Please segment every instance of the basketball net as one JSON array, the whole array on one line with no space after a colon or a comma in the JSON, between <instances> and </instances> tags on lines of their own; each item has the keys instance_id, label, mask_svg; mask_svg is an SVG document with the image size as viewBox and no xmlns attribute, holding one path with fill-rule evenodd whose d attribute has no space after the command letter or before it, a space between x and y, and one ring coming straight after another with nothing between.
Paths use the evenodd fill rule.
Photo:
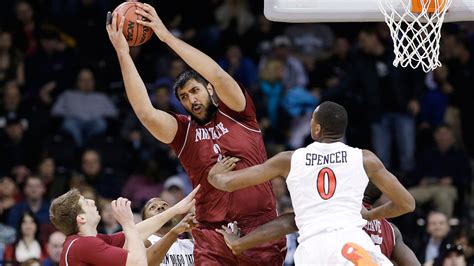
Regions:
<instances>
[{"instance_id":1,"label":"basketball net","mask_svg":"<svg viewBox=\"0 0 474 266\"><path fill-rule=\"evenodd\" d=\"M441 29L446 12L451 4L452 0L379 0L379 6L385 18L385 21L389 27L393 42L395 57L392 65L396 66L400 65L404 67L410 66L414 69L421 66L424 72L428 72L442 65L438 59L440 45Z\"/></svg>"}]
</instances>

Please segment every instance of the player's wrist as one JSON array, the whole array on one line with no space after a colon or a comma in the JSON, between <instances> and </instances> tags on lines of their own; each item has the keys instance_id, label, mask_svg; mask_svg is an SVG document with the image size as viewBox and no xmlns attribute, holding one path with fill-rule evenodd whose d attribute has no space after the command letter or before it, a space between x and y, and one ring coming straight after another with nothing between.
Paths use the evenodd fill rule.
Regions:
<instances>
[{"instance_id":1,"label":"player's wrist","mask_svg":"<svg viewBox=\"0 0 474 266\"><path fill-rule=\"evenodd\" d=\"M156 30L155 32L158 37L162 42L167 43L168 43L170 39L174 37L174 36L169 30L165 29L160 29L162 30Z\"/></svg>"},{"instance_id":2,"label":"player's wrist","mask_svg":"<svg viewBox=\"0 0 474 266\"><path fill-rule=\"evenodd\" d=\"M137 230L137 229L134 223L133 222L132 220L131 222L127 222L121 223L121 228L122 226L123 231L136 230Z\"/></svg>"},{"instance_id":3,"label":"player's wrist","mask_svg":"<svg viewBox=\"0 0 474 266\"><path fill-rule=\"evenodd\" d=\"M126 48L116 49L116 52L119 59L122 57L127 56L129 56L129 49L128 47Z\"/></svg>"}]
</instances>

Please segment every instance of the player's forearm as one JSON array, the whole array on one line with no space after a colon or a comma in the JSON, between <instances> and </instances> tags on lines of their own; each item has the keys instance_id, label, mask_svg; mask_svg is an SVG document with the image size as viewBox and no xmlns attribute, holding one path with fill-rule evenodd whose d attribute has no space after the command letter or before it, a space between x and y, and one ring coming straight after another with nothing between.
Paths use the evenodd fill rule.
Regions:
<instances>
[{"instance_id":1,"label":"player's forearm","mask_svg":"<svg viewBox=\"0 0 474 266\"><path fill-rule=\"evenodd\" d=\"M175 209L172 207L165 211L152 217L145 220L137 224L137 228L140 235L141 240L144 241L152 234L159 230L161 227L173 217L178 214Z\"/></svg>"},{"instance_id":2,"label":"player's forearm","mask_svg":"<svg viewBox=\"0 0 474 266\"><path fill-rule=\"evenodd\" d=\"M368 211L366 219L370 221L385 218L390 218L397 217L412 211L412 210L402 206L398 205L391 201L389 201L389 202Z\"/></svg>"},{"instance_id":3,"label":"player's forearm","mask_svg":"<svg viewBox=\"0 0 474 266\"><path fill-rule=\"evenodd\" d=\"M175 37L171 34L162 40L181 57L191 68L195 70L218 89L222 87L227 87L224 85L220 85L223 83L230 80L234 82L226 72L211 58L207 55L195 48L178 38Z\"/></svg>"},{"instance_id":4,"label":"player's forearm","mask_svg":"<svg viewBox=\"0 0 474 266\"><path fill-rule=\"evenodd\" d=\"M123 226L123 231L125 235L126 239L126 243L125 243L124 247L128 252L127 258L126 265L148 265L145 258L146 254L144 245L142 240L140 239L138 231L136 226L132 224L127 226L128 225Z\"/></svg>"},{"instance_id":5,"label":"player's forearm","mask_svg":"<svg viewBox=\"0 0 474 266\"><path fill-rule=\"evenodd\" d=\"M259 227L250 233L243 237L237 240L233 244L233 250L239 253L246 250L271 241L278 239L287 235L298 231L294 218L295 217L294 213L288 213L282 215L271 221Z\"/></svg>"},{"instance_id":6,"label":"player's forearm","mask_svg":"<svg viewBox=\"0 0 474 266\"><path fill-rule=\"evenodd\" d=\"M175 233L171 230L166 234L156 243L147 249L146 253L147 257L148 265L159 265L172 245L177 239L179 235Z\"/></svg>"},{"instance_id":7,"label":"player's forearm","mask_svg":"<svg viewBox=\"0 0 474 266\"><path fill-rule=\"evenodd\" d=\"M267 175L265 171L265 168L260 165L256 165L251 167L239 170L219 174L209 175L208 177L208 181L211 185L220 190L231 192L248 187L256 185L261 184L271 179L271 174Z\"/></svg>"},{"instance_id":8,"label":"player's forearm","mask_svg":"<svg viewBox=\"0 0 474 266\"><path fill-rule=\"evenodd\" d=\"M153 107L145 86L128 52L118 52L117 54L120 65L121 70L126 92L127 96L132 107L134 111L139 118L146 116L153 108Z\"/></svg>"}]
</instances>

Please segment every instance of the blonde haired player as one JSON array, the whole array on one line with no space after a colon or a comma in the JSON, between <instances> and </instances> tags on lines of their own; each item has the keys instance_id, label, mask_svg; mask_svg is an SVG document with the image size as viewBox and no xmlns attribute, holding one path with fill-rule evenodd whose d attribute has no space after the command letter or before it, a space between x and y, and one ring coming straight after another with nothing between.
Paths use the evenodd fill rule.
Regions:
<instances>
[{"instance_id":1,"label":"blonde haired player","mask_svg":"<svg viewBox=\"0 0 474 266\"><path fill-rule=\"evenodd\" d=\"M209 183L220 190L233 191L261 183L280 176L285 177L291 196L295 214L295 220L300 234L298 247L294 256L296 265L392 265L390 261L376 248L370 238L362 229L367 220L394 217L414 210L415 202L412 196L386 168L372 152L351 147L342 142L348 122L347 113L343 106L332 102L323 102L314 112L311 122L311 134L315 142L293 152L282 152L262 164L240 170L230 172L238 159L233 157L227 157L212 168L208 177ZM369 210L362 208L362 201L369 179L391 200L382 206Z\"/></svg>"}]
</instances>

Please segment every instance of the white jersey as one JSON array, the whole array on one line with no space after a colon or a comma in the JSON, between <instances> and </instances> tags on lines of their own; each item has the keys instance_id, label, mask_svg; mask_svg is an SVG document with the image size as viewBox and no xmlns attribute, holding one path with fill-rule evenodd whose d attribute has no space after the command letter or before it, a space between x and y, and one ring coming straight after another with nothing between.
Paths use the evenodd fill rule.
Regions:
<instances>
[{"instance_id":1,"label":"white jersey","mask_svg":"<svg viewBox=\"0 0 474 266\"><path fill-rule=\"evenodd\" d=\"M177 239L172 245L168 251L160 264L162 266L172 265L175 266L190 266L194 265L194 256L193 258L194 243L189 239ZM155 235L150 235L148 239L152 245L158 242L162 238Z\"/></svg>"},{"instance_id":2,"label":"white jersey","mask_svg":"<svg viewBox=\"0 0 474 266\"><path fill-rule=\"evenodd\" d=\"M348 228L362 228L367 223L360 214L364 192L369 180L363 166L362 150L348 146L341 142L331 143L323 143L315 142L306 147L296 150L293 154L291 160L291 168L286 181L290 193L295 214L295 219L300 235L298 241L302 243L309 238L323 232L328 232Z\"/></svg>"}]
</instances>

